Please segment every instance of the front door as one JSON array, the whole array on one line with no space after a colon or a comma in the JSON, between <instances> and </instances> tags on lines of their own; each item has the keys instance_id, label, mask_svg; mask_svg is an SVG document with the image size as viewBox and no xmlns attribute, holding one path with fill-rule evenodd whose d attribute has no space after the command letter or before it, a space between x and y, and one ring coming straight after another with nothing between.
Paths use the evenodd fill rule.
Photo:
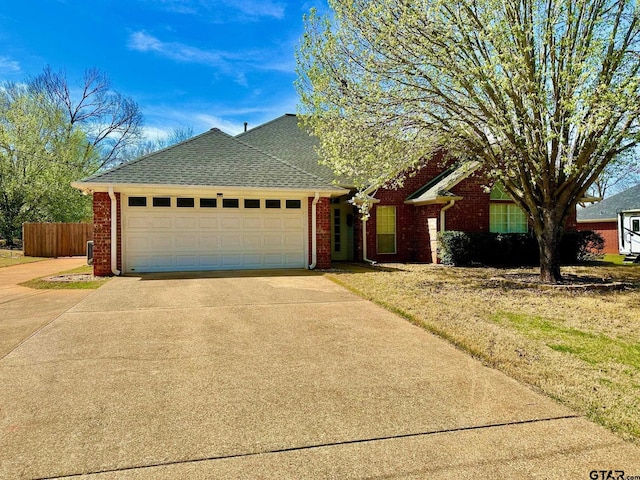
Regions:
<instances>
[{"instance_id":1,"label":"front door","mask_svg":"<svg viewBox=\"0 0 640 480\"><path fill-rule=\"evenodd\" d=\"M353 211L354 207L340 198L338 199L333 199L331 206L331 230L332 234L331 253L332 260L339 261L352 261L354 258L354 232L353 225L355 217Z\"/></svg>"}]
</instances>

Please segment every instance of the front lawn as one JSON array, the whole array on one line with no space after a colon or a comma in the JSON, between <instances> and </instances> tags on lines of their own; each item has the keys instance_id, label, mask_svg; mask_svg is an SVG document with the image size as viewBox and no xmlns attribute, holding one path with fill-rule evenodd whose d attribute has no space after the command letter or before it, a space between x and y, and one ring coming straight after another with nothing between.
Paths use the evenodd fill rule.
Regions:
<instances>
[{"instance_id":1,"label":"front lawn","mask_svg":"<svg viewBox=\"0 0 640 480\"><path fill-rule=\"evenodd\" d=\"M594 278L609 278L631 284L630 289L609 292L553 290L509 285L494 279L507 273L534 273L535 269L504 270L492 268L459 268L431 265L389 265L371 268L352 266L327 274L334 281L383 306L451 342L489 365L533 387L616 432L624 438L640 442L640 309L640 266L618 266L604 263L596 266L563 268L563 274L587 275Z\"/></svg>"},{"instance_id":2,"label":"front lawn","mask_svg":"<svg viewBox=\"0 0 640 480\"><path fill-rule=\"evenodd\" d=\"M46 258L36 257L25 257L22 251L18 250L13 250L1 248L0 251L0 267L3 267L20 264L27 263L38 262L36 261L46 260Z\"/></svg>"}]
</instances>

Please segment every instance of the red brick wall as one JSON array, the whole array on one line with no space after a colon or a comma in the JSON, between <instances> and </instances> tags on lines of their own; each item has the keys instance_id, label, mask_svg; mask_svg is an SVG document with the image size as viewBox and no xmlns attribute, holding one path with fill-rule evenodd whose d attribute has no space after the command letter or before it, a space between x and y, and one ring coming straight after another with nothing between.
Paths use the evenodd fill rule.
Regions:
<instances>
[{"instance_id":1,"label":"red brick wall","mask_svg":"<svg viewBox=\"0 0 640 480\"><path fill-rule=\"evenodd\" d=\"M445 213L445 229L470 232L488 232L490 225L490 218L489 214L490 206L490 193L486 193L483 188L488 183L484 176L478 170L450 190L457 196L463 197L463 200L456 201L453 207L449 208Z\"/></svg>"},{"instance_id":2,"label":"red brick wall","mask_svg":"<svg viewBox=\"0 0 640 480\"><path fill-rule=\"evenodd\" d=\"M592 230L598 232L603 238L605 243L603 253L619 254L619 247L617 223L615 220L610 222L597 222L577 223L577 230L583 231L586 230Z\"/></svg>"},{"instance_id":3,"label":"red brick wall","mask_svg":"<svg viewBox=\"0 0 640 480\"><path fill-rule=\"evenodd\" d=\"M330 211L330 198L320 198L316 204L316 249L317 253L316 262L316 268L321 269L327 269L331 267L331 244ZM312 211L313 197L308 197L308 214L309 236L308 242L309 248L309 254L308 263L311 264L313 252L312 245L312 228L313 222Z\"/></svg>"},{"instance_id":4,"label":"red brick wall","mask_svg":"<svg viewBox=\"0 0 640 480\"><path fill-rule=\"evenodd\" d=\"M446 168L442 163L442 156L436 156L433 160L406 180L404 186L399 190L381 189L374 196L381 201L372 208L371 216L367 223L367 255L369 259L381 262L431 262L430 240L427 219L436 217L439 230L440 210L446 205L432 205L416 206L404 204L405 199L427 183ZM487 182L481 175L476 173L461 182L451 190L454 194L464 197L445 212L446 229L451 230L476 231L489 231L489 194L484 192L482 186ZM376 241L376 206L396 205L396 234L397 250L395 254L377 254ZM361 236L361 229L357 228L358 259L362 259Z\"/></svg>"},{"instance_id":5,"label":"red brick wall","mask_svg":"<svg viewBox=\"0 0 640 480\"><path fill-rule=\"evenodd\" d=\"M108 193L104 192L95 192L93 196L94 253L93 268L95 276L108 276L112 275L111 268L111 200ZM121 210L120 193L115 193L118 205L117 211L118 221L118 268L122 269L121 256Z\"/></svg>"}]
</instances>

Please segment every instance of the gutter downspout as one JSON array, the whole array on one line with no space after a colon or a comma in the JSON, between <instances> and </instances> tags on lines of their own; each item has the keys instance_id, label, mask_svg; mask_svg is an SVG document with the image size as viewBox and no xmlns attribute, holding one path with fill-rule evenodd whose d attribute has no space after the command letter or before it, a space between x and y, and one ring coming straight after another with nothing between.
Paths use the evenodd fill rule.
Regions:
<instances>
[{"instance_id":1,"label":"gutter downspout","mask_svg":"<svg viewBox=\"0 0 640 480\"><path fill-rule=\"evenodd\" d=\"M309 271L315 269L317 262L317 241L316 237L317 233L317 209L316 205L320 198L320 194L316 191L312 205L312 210L311 214L312 218L312 247L311 245L312 253L312 263L308 267Z\"/></svg>"},{"instance_id":2,"label":"gutter downspout","mask_svg":"<svg viewBox=\"0 0 640 480\"><path fill-rule=\"evenodd\" d=\"M108 192L111 200L111 270L114 275L118 276L122 273L117 269L117 204L117 199L114 193L113 186L109 186Z\"/></svg>"},{"instance_id":3,"label":"gutter downspout","mask_svg":"<svg viewBox=\"0 0 640 480\"><path fill-rule=\"evenodd\" d=\"M445 230L445 211L452 207L455 204L455 200L452 200L440 210L440 232L444 232Z\"/></svg>"},{"instance_id":4,"label":"gutter downspout","mask_svg":"<svg viewBox=\"0 0 640 480\"><path fill-rule=\"evenodd\" d=\"M367 229L366 227L368 219L363 219L362 221L363 243L363 261L367 262L371 265L375 265L376 261L371 260L367 258Z\"/></svg>"}]
</instances>

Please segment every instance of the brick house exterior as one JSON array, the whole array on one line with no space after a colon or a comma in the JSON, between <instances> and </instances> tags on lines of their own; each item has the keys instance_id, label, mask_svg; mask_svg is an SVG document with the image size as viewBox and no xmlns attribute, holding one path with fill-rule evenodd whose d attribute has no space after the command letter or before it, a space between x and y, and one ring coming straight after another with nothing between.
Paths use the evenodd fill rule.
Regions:
<instances>
[{"instance_id":1,"label":"brick house exterior","mask_svg":"<svg viewBox=\"0 0 640 480\"><path fill-rule=\"evenodd\" d=\"M248 268L328 268L337 260L389 262L436 262L437 233L443 230L486 232L490 231L492 203L513 204L508 198L493 200L486 188L488 183L476 161L454 166L443 165L441 156L437 155L407 177L402 188L376 190L368 221L362 222L352 200L354 190L336 180L329 169L318 164L315 139L299 129L296 116L286 115L234 137L214 129L173 147L146 156L73 185L93 195L94 225L94 273L99 276L150 271L210 270ZM115 258L112 258L112 227L117 229ZM113 202L118 210L115 218L110 214ZM567 227L576 224L573 217Z\"/></svg>"}]
</instances>

